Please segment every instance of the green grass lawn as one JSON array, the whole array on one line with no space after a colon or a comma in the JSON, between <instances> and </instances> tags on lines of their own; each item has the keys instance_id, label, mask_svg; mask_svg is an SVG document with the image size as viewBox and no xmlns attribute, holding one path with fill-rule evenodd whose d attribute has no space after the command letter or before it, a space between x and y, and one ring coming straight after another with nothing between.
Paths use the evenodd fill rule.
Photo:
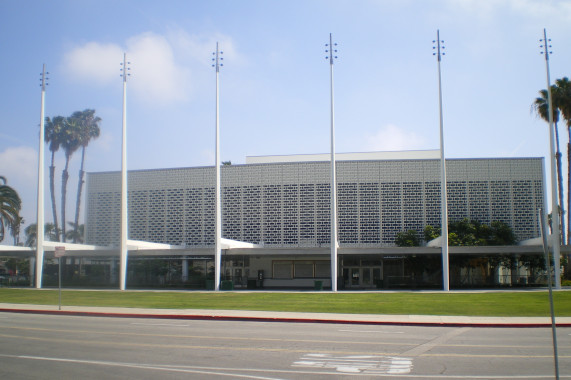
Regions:
<instances>
[{"instance_id":1,"label":"green grass lawn","mask_svg":"<svg viewBox=\"0 0 571 380\"><path fill-rule=\"evenodd\" d=\"M413 293L409 292L389 293L352 293L348 292L330 293L318 293L216 292L190 292L90 291L62 290L62 305L176 309L213 309L340 313L396 314L489 316L549 316L549 300L547 290L543 291L473 293ZM58 305L58 290L48 290L0 288L0 302L7 303L39 304ZM571 292L567 291L553 292L556 316L571 316Z\"/></svg>"}]
</instances>

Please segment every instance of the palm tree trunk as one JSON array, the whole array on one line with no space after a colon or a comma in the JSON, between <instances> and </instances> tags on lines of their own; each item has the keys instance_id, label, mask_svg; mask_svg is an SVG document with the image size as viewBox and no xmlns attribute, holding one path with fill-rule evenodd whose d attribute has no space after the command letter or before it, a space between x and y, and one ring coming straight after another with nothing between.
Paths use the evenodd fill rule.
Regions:
<instances>
[{"instance_id":1,"label":"palm tree trunk","mask_svg":"<svg viewBox=\"0 0 571 380\"><path fill-rule=\"evenodd\" d=\"M66 164L64 169L62 173L62 183L61 198L62 196L61 203L61 218L62 222L61 235L62 236L61 241L65 242L66 236L66 215L65 211L66 207L66 202L67 184L69 177L68 169L69 163L69 157L66 157Z\"/></svg>"},{"instance_id":2,"label":"palm tree trunk","mask_svg":"<svg viewBox=\"0 0 571 380\"><path fill-rule=\"evenodd\" d=\"M84 170L85 146L83 146L82 151L81 163L80 167L78 185L77 196L75 216L74 222L75 234L74 233L73 243L77 243L77 237L79 226L79 221L81 201L82 189L84 181Z\"/></svg>"},{"instance_id":3,"label":"palm tree trunk","mask_svg":"<svg viewBox=\"0 0 571 380\"><path fill-rule=\"evenodd\" d=\"M560 217L561 224L560 229L561 227L561 241L564 242L566 241L565 237L566 235L565 220L565 210L563 190L563 184L561 162L561 156L557 123L555 123L555 130L557 150L556 157L557 164L558 184L559 191L558 198L559 196L560 213L559 217Z\"/></svg>"},{"instance_id":4,"label":"palm tree trunk","mask_svg":"<svg viewBox=\"0 0 571 380\"><path fill-rule=\"evenodd\" d=\"M55 191L55 171L54 160L55 152L52 152L50 171L50 191L52 207L53 219L53 221L56 231L59 229L56 207ZM59 236L58 234L58 238L57 241L60 241Z\"/></svg>"},{"instance_id":5,"label":"palm tree trunk","mask_svg":"<svg viewBox=\"0 0 571 380\"><path fill-rule=\"evenodd\" d=\"M567 223L568 229L567 239L568 238L567 244L571 244L571 238L570 236L571 232L569 229L571 226L571 216L569 212L571 205L571 193L570 195L571 189L571 125L568 125L568 131L569 141L567 145L568 161L568 168L567 199L567 208L568 212L567 217L568 225ZM568 254L567 260L565 268L565 277L570 280L571 276L571 254Z\"/></svg>"},{"instance_id":6,"label":"palm tree trunk","mask_svg":"<svg viewBox=\"0 0 571 380\"><path fill-rule=\"evenodd\" d=\"M567 234L567 244L571 244L571 212L570 214L571 206L571 193L570 195L571 187L571 126L568 130L569 136L569 141L567 145L568 170L567 187L567 229L568 227Z\"/></svg>"}]
</instances>

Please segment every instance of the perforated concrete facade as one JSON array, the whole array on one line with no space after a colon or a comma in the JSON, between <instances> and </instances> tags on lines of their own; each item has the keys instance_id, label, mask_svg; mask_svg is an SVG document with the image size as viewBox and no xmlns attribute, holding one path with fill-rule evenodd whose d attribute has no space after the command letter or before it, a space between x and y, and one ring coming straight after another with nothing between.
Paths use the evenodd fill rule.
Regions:
<instances>
[{"instance_id":1,"label":"perforated concrete facade","mask_svg":"<svg viewBox=\"0 0 571 380\"><path fill-rule=\"evenodd\" d=\"M225 238L277 247L311 247L328 246L330 239L330 162L293 162L222 166L222 234ZM374 247L393 246L397 232L413 229L420 231L427 225L440 226L440 164L437 159L387 160L343 161L337 163L339 240L341 247ZM200 247L212 246L214 238L214 167L188 168L134 171L129 172L129 239ZM486 223L496 220L504 221L513 228L519 241L538 236L537 209L543 206L543 158L522 158L518 159L447 159L448 212L450 221L468 218ZM87 243L101 245L118 244L120 227L120 172L89 173L87 184L87 208L86 225Z\"/></svg>"}]
</instances>

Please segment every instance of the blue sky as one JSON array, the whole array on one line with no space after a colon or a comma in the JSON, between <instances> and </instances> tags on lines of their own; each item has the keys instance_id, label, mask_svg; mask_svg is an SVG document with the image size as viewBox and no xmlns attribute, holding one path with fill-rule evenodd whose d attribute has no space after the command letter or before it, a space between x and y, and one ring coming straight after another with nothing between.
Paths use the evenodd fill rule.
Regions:
<instances>
[{"instance_id":1,"label":"blue sky","mask_svg":"<svg viewBox=\"0 0 571 380\"><path fill-rule=\"evenodd\" d=\"M439 138L437 63L431 52L438 28L447 50L442 65L446 157L545 157L548 152L547 125L530 113L530 106L540 89L546 88L545 64L538 43L545 27L553 46L551 60L552 80L571 75L571 2L551 0L263 0L155 1L145 0L1 0L0 5L1 84L0 89L0 172L22 196L25 224L34 222L40 104L39 74L45 62L50 73L46 101L46 116L69 115L75 111L93 107L101 118L101 137L87 148L86 171L120 170L122 87L119 69L124 51L132 63L128 87L129 169L214 165L215 74L210 59L218 40L225 59L220 75L221 159L243 164L247 155L323 153L329 152L329 68L324 46L331 32L338 45L339 57L335 64L336 148L338 152L389 150L438 149ZM74 206L79 153L70 168L69 205ZM57 165L58 185L64 158L60 154ZM568 134L562 127L561 137L564 148ZM46 201L46 216L50 219L50 204Z\"/></svg>"}]
</instances>

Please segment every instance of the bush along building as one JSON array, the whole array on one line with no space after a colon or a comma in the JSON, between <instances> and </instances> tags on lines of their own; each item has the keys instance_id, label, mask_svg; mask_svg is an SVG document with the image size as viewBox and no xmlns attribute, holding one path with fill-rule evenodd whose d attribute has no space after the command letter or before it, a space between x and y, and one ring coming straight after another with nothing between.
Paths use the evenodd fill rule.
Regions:
<instances>
[{"instance_id":1,"label":"bush along building","mask_svg":"<svg viewBox=\"0 0 571 380\"><path fill-rule=\"evenodd\" d=\"M221 193L223 250L221 268L222 288L326 288L331 286L330 238L331 228L330 162L327 155L248 157L244 165L224 165L221 169ZM440 166L438 151L411 151L344 154L337 154L338 268L338 289L442 288L442 261L437 239L430 242L424 236L425 229L433 228L430 237L438 236L441 218L440 189ZM462 222L499 229L510 236L510 241L491 241L450 247L450 285L453 289L528 285L546 283L541 246L520 244L540 236L537 210L544 205L544 160L540 158L489 158L483 159L446 159L449 226ZM156 243L143 249L130 248L127 271L127 287L167 286L195 288L211 287L214 276L215 173L213 167L183 168L129 171L128 176L128 236L131 241ZM86 243L98 246L118 246L120 237L120 172L115 172L88 173L87 187ZM98 253L98 257L84 257L83 271L95 270L103 282L117 284L117 255L109 257ZM415 230L418 242L407 247L397 243L402 235Z\"/></svg>"}]
</instances>

